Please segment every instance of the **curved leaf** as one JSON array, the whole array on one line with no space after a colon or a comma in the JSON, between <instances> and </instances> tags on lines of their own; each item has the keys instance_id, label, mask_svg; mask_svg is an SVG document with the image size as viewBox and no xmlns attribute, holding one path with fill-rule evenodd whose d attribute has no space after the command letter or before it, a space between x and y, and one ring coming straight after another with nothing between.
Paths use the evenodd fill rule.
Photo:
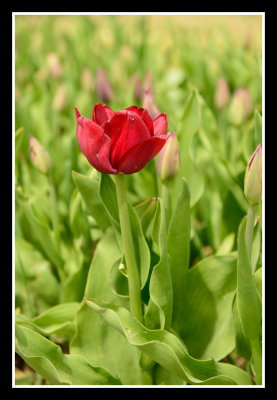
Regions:
<instances>
[{"instance_id":1,"label":"curved leaf","mask_svg":"<svg viewBox=\"0 0 277 400\"><path fill-rule=\"evenodd\" d=\"M181 342L175 335L165 330L160 329L152 330L148 329L141 324L131 315L129 311L117 305L105 303L98 300L89 299L85 299L87 305L99 314L107 323L111 325L123 335L129 343L137 347L148 355L152 359L171 372L176 374L180 378L191 384L204 384L212 378L217 384L242 385L252 385L251 379L247 373L234 365L216 362L212 359L206 361L198 360L190 356Z\"/></svg>"},{"instance_id":2,"label":"curved leaf","mask_svg":"<svg viewBox=\"0 0 277 400\"><path fill-rule=\"evenodd\" d=\"M76 355L64 354L59 346L46 339L38 333L28 328L17 325L15 326L16 344L16 352L36 371L42 376L54 384L63 385L117 385L121 383L102 368L97 368L92 365L83 357Z\"/></svg>"}]
</instances>

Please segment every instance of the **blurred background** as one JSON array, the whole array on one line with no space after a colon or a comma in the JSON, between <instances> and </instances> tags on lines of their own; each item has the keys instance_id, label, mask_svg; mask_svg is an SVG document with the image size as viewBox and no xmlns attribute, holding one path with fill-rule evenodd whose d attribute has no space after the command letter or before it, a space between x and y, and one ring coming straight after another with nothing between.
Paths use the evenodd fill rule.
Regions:
<instances>
[{"instance_id":1,"label":"blurred background","mask_svg":"<svg viewBox=\"0 0 277 400\"><path fill-rule=\"evenodd\" d=\"M76 141L76 123L74 107L84 116L91 118L94 105L100 102L107 104L115 111L134 105L147 107L154 117L155 113L166 112L169 130L176 132L180 145L180 173L171 191L173 205L180 190L181 177L185 176L189 183L191 194L191 265L212 254L228 254L236 249L237 229L242 217L246 214L248 205L243 193L243 183L247 162L261 140L257 133L262 113L262 16L256 15L63 15L15 15L15 198L15 237L16 249L15 272L15 311L33 318L59 302L81 302L94 247L103 234L98 220L88 213L72 177L72 171L91 176L94 171L81 152ZM141 172L126 177L129 201L134 205L161 194L160 183L155 171L156 157ZM37 139L47 153L52 165L51 177L43 172L44 165L37 165L30 152L30 135ZM26 371L27 366L17 357L16 376L18 384L43 382L42 378ZM262 217L260 204L257 211L258 218Z\"/></svg>"}]
</instances>

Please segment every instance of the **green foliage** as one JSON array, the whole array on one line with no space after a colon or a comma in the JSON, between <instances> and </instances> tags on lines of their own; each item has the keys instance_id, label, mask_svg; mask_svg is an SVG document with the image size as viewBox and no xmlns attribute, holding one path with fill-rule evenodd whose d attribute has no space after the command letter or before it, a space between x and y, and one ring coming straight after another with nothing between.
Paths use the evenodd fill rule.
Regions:
<instances>
[{"instance_id":1,"label":"green foliage","mask_svg":"<svg viewBox=\"0 0 277 400\"><path fill-rule=\"evenodd\" d=\"M45 383L56 385L250 385L261 382L260 364L262 336L262 205L257 207L250 260L246 249L245 222L248 206L243 190L246 166L257 145L262 142L262 65L260 34L260 16L231 16L227 19L210 16L152 15L15 15L15 63L14 200L15 207L14 224L15 352L34 370L28 375L15 381L17 385ZM114 176L99 173L90 166L77 144L74 105L85 116L91 118L94 105L101 102L94 87L98 68L104 68L113 89L113 97L108 105L115 111L134 105L142 107L142 97L135 96L133 79L135 75L144 89L151 88L158 107L168 117L168 129L176 133L180 149L180 170L172 183L165 190L156 173L156 156L141 172L125 177L129 216L137 263L139 268L144 317L143 325L130 314L128 277L122 241ZM42 174L31 162L29 151L29 134L38 140L51 158L51 174ZM238 88L247 89L251 102L233 118L231 106ZM224 77L230 90L228 103L219 109L214 100L219 77ZM244 360L240 365L238 355Z\"/></svg>"}]
</instances>

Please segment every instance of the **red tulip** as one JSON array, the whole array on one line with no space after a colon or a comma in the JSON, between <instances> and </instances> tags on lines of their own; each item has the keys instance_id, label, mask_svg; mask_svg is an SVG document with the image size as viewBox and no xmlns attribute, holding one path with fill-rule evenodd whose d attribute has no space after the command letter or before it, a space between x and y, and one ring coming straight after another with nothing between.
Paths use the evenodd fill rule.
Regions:
<instances>
[{"instance_id":1,"label":"red tulip","mask_svg":"<svg viewBox=\"0 0 277 400\"><path fill-rule=\"evenodd\" d=\"M120 172L124 174L131 174L140 171L162 148L170 135L165 135L167 127L167 117L165 113L160 114L153 122L146 109L132 106L118 112L113 112L107 105L98 104L94 107L92 120L81 116L77 108L75 108L77 123L76 133L78 145L90 164L100 172L111 174L117 174Z\"/></svg>"}]
</instances>

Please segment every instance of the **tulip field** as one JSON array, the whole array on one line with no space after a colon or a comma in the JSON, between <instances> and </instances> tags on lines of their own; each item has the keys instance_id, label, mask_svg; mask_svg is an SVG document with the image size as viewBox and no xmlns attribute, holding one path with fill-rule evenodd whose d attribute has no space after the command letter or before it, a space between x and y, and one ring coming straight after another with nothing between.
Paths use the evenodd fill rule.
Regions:
<instances>
[{"instance_id":1,"label":"tulip field","mask_svg":"<svg viewBox=\"0 0 277 400\"><path fill-rule=\"evenodd\" d=\"M143 387L188 387L263 386L265 381L263 357L264 338L263 175L264 142L263 125L263 62L262 13L234 15L206 14L75 14L14 14L13 129L13 387Z\"/></svg>"}]
</instances>

